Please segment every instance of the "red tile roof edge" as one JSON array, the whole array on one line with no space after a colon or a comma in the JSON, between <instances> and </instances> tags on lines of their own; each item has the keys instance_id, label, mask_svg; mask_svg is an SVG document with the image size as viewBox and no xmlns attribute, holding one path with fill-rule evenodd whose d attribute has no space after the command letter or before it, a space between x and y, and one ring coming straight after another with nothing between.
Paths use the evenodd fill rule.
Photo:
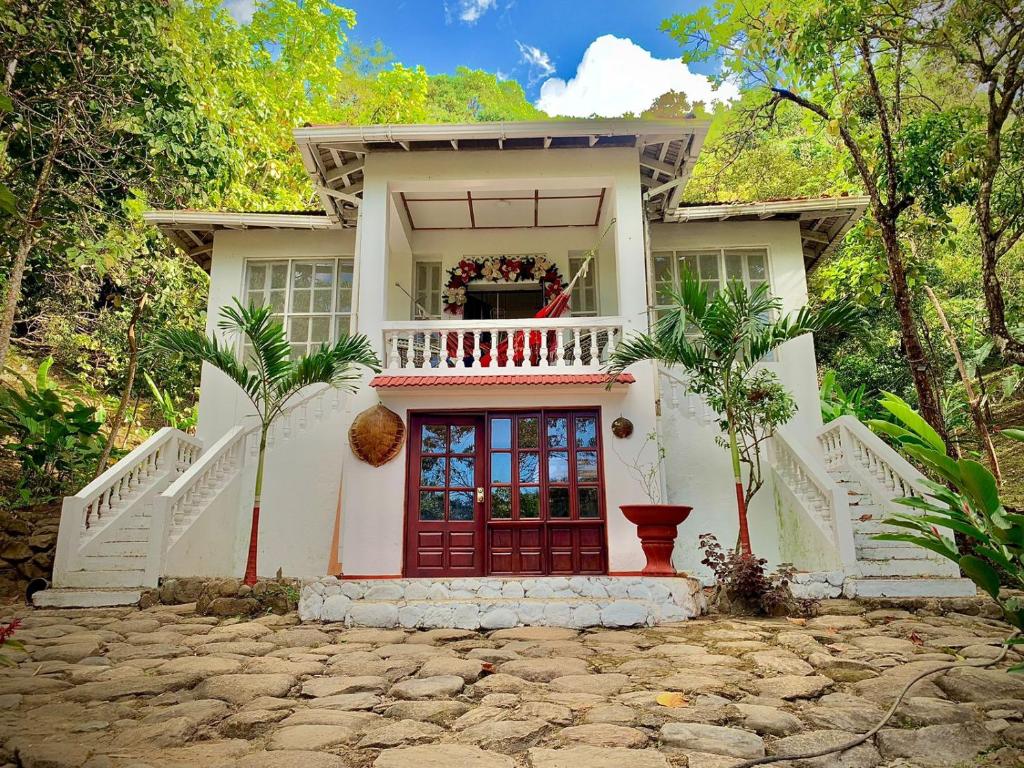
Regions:
<instances>
[{"instance_id":1,"label":"red tile roof edge","mask_svg":"<svg viewBox=\"0 0 1024 768\"><path fill-rule=\"evenodd\" d=\"M609 383L609 375L600 373L587 373L585 374L522 374L512 375L506 374L484 375L378 375L371 380L370 385L375 388L429 387L443 386L487 386L520 385L532 386L545 385L575 385L588 384L603 385ZM611 379L614 384L631 384L635 382L635 377L629 373L622 373Z\"/></svg>"}]
</instances>

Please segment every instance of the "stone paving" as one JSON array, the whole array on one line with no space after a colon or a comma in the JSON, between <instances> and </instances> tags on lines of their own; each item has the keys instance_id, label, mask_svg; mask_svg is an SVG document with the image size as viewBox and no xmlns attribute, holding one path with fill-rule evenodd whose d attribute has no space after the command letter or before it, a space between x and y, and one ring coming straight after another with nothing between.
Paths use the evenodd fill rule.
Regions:
<instances>
[{"instance_id":1,"label":"stone paving","mask_svg":"<svg viewBox=\"0 0 1024 768\"><path fill-rule=\"evenodd\" d=\"M792 754L843 741L872 727L911 674L949 660L993 658L1008 628L993 620L953 613L940 617L835 602L809 621L706 618L668 626L628 630L522 627L483 633L466 630L347 629L339 625L299 625L296 614L245 620L195 616L193 606L22 612L27 654L16 654L17 666L0 672L0 764L39 768L186 766L250 768L724 768L764 754ZM1024 678L993 670L958 670L918 684L892 724L871 741L838 757L778 765L866 767L1024 766Z\"/></svg>"}]
</instances>

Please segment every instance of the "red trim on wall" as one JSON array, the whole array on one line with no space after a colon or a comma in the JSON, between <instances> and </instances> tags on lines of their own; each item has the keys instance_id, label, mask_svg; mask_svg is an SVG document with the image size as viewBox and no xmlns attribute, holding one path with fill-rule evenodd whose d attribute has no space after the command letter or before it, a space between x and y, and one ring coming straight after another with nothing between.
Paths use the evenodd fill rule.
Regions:
<instances>
[{"instance_id":1,"label":"red trim on wall","mask_svg":"<svg viewBox=\"0 0 1024 768\"><path fill-rule=\"evenodd\" d=\"M547 386L570 385L608 385L610 378L608 374L589 373L583 374L462 375L378 375L371 380L370 385L375 388L432 387L461 386L495 386L508 385ZM635 384L635 377L629 373L622 373L610 380L614 384Z\"/></svg>"}]
</instances>

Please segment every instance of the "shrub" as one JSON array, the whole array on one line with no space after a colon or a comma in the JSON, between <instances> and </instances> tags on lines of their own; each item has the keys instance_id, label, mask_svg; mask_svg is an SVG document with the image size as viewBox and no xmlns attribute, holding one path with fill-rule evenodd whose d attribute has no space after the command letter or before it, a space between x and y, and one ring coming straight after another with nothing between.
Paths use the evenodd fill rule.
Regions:
<instances>
[{"instance_id":1,"label":"shrub","mask_svg":"<svg viewBox=\"0 0 1024 768\"><path fill-rule=\"evenodd\" d=\"M39 365L34 383L19 375L20 385L0 384L0 433L6 440L4 447L20 464L22 472L16 488L25 491L59 492L66 487L87 477L95 468L103 449L103 440L99 434L105 417L97 408L72 399L67 403L47 374L54 360L48 358Z\"/></svg>"}]
</instances>

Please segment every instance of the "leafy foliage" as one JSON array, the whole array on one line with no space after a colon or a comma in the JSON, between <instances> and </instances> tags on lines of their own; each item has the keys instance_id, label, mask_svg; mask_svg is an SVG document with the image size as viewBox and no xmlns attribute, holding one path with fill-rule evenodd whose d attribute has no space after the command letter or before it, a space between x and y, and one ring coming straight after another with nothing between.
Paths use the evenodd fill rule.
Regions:
<instances>
[{"instance_id":1,"label":"leafy foliage","mask_svg":"<svg viewBox=\"0 0 1024 768\"><path fill-rule=\"evenodd\" d=\"M19 376L20 386L8 384L0 385L0 434L4 439L3 448L19 462L21 470L17 488L31 492L58 492L87 477L95 467L103 448L100 431L105 415L95 407L74 401L67 405L48 375L53 359L48 357L39 367L34 382Z\"/></svg>"},{"instance_id":2,"label":"leafy foliage","mask_svg":"<svg viewBox=\"0 0 1024 768\"><path fill-rule=\"evenodd\" d=\"M743 555L738 549L724 550L713 534L704 533L699 536L698 545L704 555L701 563L711 569L715 576L719 590L725 596L729 610L736 613L756 613L771 616L813 614L816 602L809 600L796 600L789 589L796 570L790 564L782 564L773 573L766 570L767 560Z\"/></svg>"},{"instance_id":3,"label":"leafy foliage","mask_svg":"<svg viewBox=\"0 0 1024 768\"><path fill-rule=\"evenodd\" d=\"M166 426L188 432L194 432L198 422L198 409L195 405L183 413L179 405L169 391L159 388L148 373L144 372L143 376L151 395L159 410Z\"/></svg>"},{"instance_id":4,"label":"leafy foliage","mask_svg":"<svg viewBox=\"0 0 1024 768\"><path fill-rule=\"evenodd\" d=\"M1007 621L1019 630L1024 630L1024 599L1018 596L1004 596L1001 590L1001 571L1016 590L1024 587L1024 515L1007 509L1002 502L996 480L989 469L973 459L954 459L949 456L940 437L909 404L887 392L880 401L881 406L893 416L894 422L872 421L869 426L896 441L905 452L943 482L925 481L929 497L898 498L895 502L914 509L915 513L896 514L884 519L885 524L901 529L901 532L880 534L873 538L880 540L911 542L958 563L964 573L999 604ZM952 530L968 539L972 550L970 554L960 554L954 539L940 529ZM1006 429L1001 434L1007 438L1024 442L1024 430ZM1024 671L1024 665L1019 665L1014 671Z\"/></svg>"}]
</instances>

